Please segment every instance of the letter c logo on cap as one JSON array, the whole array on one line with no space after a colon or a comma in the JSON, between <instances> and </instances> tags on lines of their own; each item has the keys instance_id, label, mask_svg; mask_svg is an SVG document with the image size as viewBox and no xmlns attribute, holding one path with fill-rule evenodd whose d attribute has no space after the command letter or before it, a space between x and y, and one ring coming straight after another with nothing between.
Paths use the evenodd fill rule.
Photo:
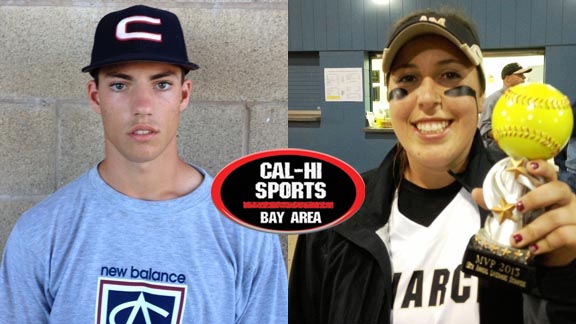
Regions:
<instances>
[{"instance_id":1,"label":"letter c logo on cap","mask_svg":"<svg viewBox=\"0 0 576 324\"><path fill-rule=\"evenodd\" d=\"M131 23L142 23L156 25L161 25L161 19L153 18L145 16L133 16L122 19L118 24L116 30L116 39L123 41L138 39L147 40L158 42L162 42L162 35L160 34L145 32L127 32L127 25Z\"/></svg>"}]
</instances>

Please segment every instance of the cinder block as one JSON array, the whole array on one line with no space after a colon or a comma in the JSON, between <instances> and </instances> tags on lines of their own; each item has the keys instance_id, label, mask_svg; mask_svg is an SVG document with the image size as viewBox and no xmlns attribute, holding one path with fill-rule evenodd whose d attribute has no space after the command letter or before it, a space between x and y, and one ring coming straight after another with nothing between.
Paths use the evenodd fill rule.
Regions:
<instances>
[{"instance_id":1,"label":"cinder block","mask_svg":"<svg viewBox=\"0 0 576 324\"><path fill-rule=\"evenodd\" d=\"M4 250L5 243L15 223L22 213L31 207L35 204L40 201L40 198L31 198L27 199L14 199L0 200L0 251ZM0 261L3 255L0 252Z\"/></svg>"},{"instance_id":2,"label":"cinder block","mask_svg":"<svg viewBox=\"0 0 576 324\"><path fill-rule=\"evenodd\" d=\"M90 77L80 71L83 66L88 64L93 34L98 17L93 13L101 11L79 7L54 7L0 6L0 20L2 24L0 31L0 52L2 56L0 63L0 96L14 98L39 97L62 98L83 98L85 93L85 84Z\"/></svg>"},{"instance_id":3,"label":"cinder block","mask_svg":"<svg viewBox=\"0 0 576 324\"><path fill-rule=\"evenodd\" d=\"M297 240L298 239L298 235L293 234L291 235L285 235L287 243L287 256L286 256L288 267L288 274L290 274L291 267Z\"/></svg>"},{"instance_id":4,"label":"cinder block","mask_svg":"<svg viewBox=\"0 0 576 324\"><path fill-rule=\"evenodd\" d=\"M55 189L56 151L57 151L56 116L55 104L39 100L32 102L19 103L13 102L0 102L0 126L3 138L0 142L0 151L2 155L0 162L0 195L41 195L50 193Z\"/></svg>"},{"instance_id":5,"label":"cinder block","mask_svg":"<svg viewBox=\"0 0 576 324\"><path fill-rule=\"evenodd\" d=\"M288 112L288 106L287 102L273 102L271 103L261 103L250 107L250 120L249 147L250 153L260 151L279 148L288 148L288 123L287 118Z\"/></svg>"},{"instance_id":6,"label":"cinder block","mask_svg":"<svg viewBox=\"0 0 576 324\"><path fill-rule=\"evenodd\" d=\"M58 157L58 187L66 184L103 160L104 156L104 133L100 115L92 111L91 107L86 100L86 103L70 104L72 103L62 104L58 107L60 121L59 125L60 141L60 153Z\"/></svg>"},{"instance_id":7,"label":"cinder block","mask_svg":"<svg viewBox=\"0 0 576 324\"><path fill-rule=\"evenodd\" d=\"M200 65L200 69L189 74L193 84L193 99L200 101L214 100L219 101L287 101L287 10L250 10L228 9L226 10L177 10L186 29L185 34L191 60Z\"/></svg>"},{"instance_id":8,"label":"cinder block","mask_svg":"<svg viewBox=\"0 0 576 324\"><path fill-rule=\"evenodd\" d=\"M228 8L224 5L224 9L185 7L169 9L179 15L183 26L191 61L200 65L201 69L189 74L194 83L193 99L198 100L237 101L247 100L256 101L281 101L287 99L287 10L263 9L253 10ZM80 99L85 97L86 82L90 79L89 75L80 72L81 68L89 63L94 32L99 19L108 12L120 8L78 7L40 7L0 6L0 20L4 26L0 30L0 52L4 54L0 64L0 96L13 98L42 97Z\"/></svg>"},{"instance_id":9,"label":"cinder block","mask_svg":"<svg viewBox=\"0 0 576 324\"><path fill-rule=\"evenodd\" d=\"M188 162L198 165L206 169L210 174L214 175L227 164L242 155L244 151L244 144L247 134L246 123L246 109L244 103L208 102L193 102L181 116L178 138L180 155Z\"/></svg>"}]
</instances>

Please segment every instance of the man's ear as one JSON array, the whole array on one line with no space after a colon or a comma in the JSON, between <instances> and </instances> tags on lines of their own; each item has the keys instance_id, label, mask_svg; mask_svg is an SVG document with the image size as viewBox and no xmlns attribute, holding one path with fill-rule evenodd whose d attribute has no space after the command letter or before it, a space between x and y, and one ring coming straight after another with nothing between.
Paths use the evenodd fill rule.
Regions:
<instances>
[{"instance_id":1,"label":"man's ear","mask_svg":"<svg viewBox=\"0 0 576 324\"><path fill-rule=\"evenodd\" d=\"M98 87L95 82L96 81L92 80L88 82L87 91L88 96L89 100L92 110L98 114L101 114L101 110L99 96Z\"/></svg>"},{"instance_id":2,"label":"man's ear","mask_svg":"<svg viewBox=\"0 0 576 324\"><path fill-rule=\"evenodd\" d=\"M180 112L183 112L187 107L189 103L192 86L190 80L186 79L182 84L182 87L181 92L182 98L180 106Z\"/></svg>"}]
</instances>

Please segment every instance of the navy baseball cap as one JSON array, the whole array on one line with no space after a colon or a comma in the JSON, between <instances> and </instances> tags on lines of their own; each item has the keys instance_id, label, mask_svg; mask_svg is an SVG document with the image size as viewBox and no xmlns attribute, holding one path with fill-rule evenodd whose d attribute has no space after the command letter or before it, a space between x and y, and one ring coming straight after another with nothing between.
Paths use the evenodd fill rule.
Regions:
<instances>
[{"instance_id":1,"label":"navy baseball cap","mask_svg":"<svg viewBox=\"0 0 576 324\"><path fill-rule=\"evenodd\" d=\"M88 72L92 74L94 70L108 65L132 61L148 61L172 64L182 67L185 71L196 70L199 66L189 61L182 29L178 17L171 12L142 5L137 5L105 15L100 21L96 29L90 64L82 69L82 72Z\"/></svg>"}]
</instances>

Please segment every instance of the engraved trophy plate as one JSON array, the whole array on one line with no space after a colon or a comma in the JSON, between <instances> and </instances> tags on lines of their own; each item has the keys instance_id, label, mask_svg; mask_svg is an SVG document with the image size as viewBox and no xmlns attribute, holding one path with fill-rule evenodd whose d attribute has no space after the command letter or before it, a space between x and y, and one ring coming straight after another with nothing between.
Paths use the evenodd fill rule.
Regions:
<instances>
[{"instance_id":1,"label":"engraved trophy plate","mask_svg":"<svg viewBox=\"0 0 576 324\"><path fill-rule=\"evenodd\" d=\"M525 167L526 160L515 160L509 157L500 161L491 168L484 181L483 186L485 203L491 211L483 227L476 235L471 238L464 256L462 271L478 276L497 280L523 288L528 288L534 285L535 278L531 255L528 249L519 249L511 247L509 241L511 235L533 219L543 211L520 213L515 207L518 199L530 190L534 189L542 181L528 174Z\"/></svg>"}]
</instances>

